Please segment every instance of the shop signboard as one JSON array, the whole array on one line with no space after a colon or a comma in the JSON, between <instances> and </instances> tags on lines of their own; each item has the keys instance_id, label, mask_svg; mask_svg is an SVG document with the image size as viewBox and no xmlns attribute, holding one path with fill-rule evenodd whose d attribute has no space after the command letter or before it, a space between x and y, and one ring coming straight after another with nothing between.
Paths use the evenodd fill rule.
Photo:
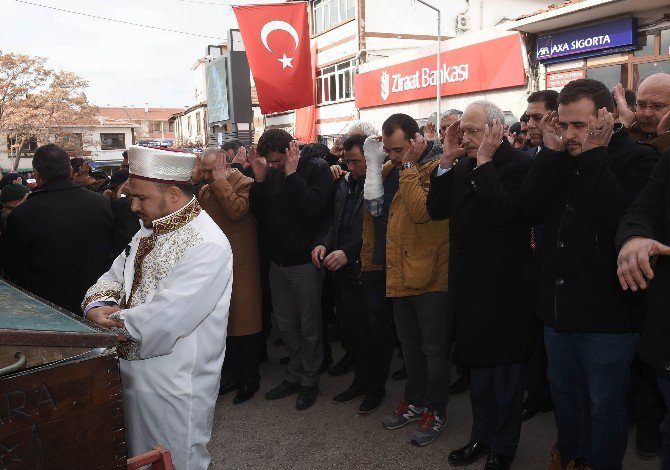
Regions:
<instances>
[{"instance_id":1,"label":"shop signboard","mask_svg":"<svg viewBox=\"0 0 670 470\"><path fill-rule=\"evenodd\" d=\"M585 78L584 70L580 69L579 70L557 71L559 72L548 73L546 77L546 89L557 88L562 88L568 83L574 80L581 79Z\"/></svg>"},{"instance_id":2,"label":"shop signboard","mask_svg":"<svg viewBox=\"0 0 670 470\"><path fill-rule=\"evenodd\" d=\"M441 96L448 96L525 85L526 79L520 37L516 34L465 47L446 51L441 54L441 69L439 74L441 86ZM436 97L436 54L418 59L393 65L368 72L357 74L354 81L356 105L359 109L370 107L427 99Z\"/></svg>"},{"instance_id":3,"label":"shop signboard","mask_svg":"<svg viewBox=\"0 0 670 470\"><path fill-rule=\"evenodd\" d=\"M552 63L584 57L589 57L631 50L636 49L637 37L634 17L625 17L609 21L586 26L539 37L536 43L536 51L537 59L543 63Z\"/></svg>"}]
</instances>

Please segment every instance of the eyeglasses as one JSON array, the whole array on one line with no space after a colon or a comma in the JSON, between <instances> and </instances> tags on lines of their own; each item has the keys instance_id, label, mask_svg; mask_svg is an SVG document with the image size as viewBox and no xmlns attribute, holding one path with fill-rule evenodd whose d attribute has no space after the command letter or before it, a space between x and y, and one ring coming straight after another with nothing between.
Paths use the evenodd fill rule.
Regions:
<instances>
[{"instance_id":1,"label":"eyeglasses","mask_svg":"<svg viewBox=\"0 0 670 470\"><path fill-rule=\"evenodd\" d=\"M653 110L651 111L657 112L661 111L665 108L669 106L668 104L656 103L649 103L638 101L637 100L636 105L636 106L642 110L649 108Z\"/></svg>"},{"instance_id":2,"label":"eyeglasses","mask_svg":"<svg viewBox=\"0 0 670 470\"><path fill-rule=\"evenodd\" d=\"M483 131L483 129L463 128L461 128L461 130L460 134L463 135L467 134L471 136L475 136Z\"/></svg>"}]
</instances>

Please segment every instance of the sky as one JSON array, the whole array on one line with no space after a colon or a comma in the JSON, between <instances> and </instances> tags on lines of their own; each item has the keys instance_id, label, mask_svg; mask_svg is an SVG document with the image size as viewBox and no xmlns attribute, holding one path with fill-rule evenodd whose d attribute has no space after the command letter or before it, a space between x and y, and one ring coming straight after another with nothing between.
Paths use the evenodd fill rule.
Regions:
<instances>
[{"instance_id":1,"label":"sky","mask_svg":"<svg viewBox=\"0 0 670 470\"><path fill-rule=\"evenodd\" d=\"M10 0L0 0L0 17L4 18L0 32L0 51L19 53L47 58L47 67L57 70L70 70L89 82L86 92L89 102L98 106L120 106L179 107L194 105L194 81L192 67L206 52L207 44L217 44L224 40L229 29L238 27L230 4L253 4L277 2L277 0L27 0L31 4ZM31 5L37 4L145 25L198 34L211 37L197 37L96 19Z\"/></svg>"}]
</instances>

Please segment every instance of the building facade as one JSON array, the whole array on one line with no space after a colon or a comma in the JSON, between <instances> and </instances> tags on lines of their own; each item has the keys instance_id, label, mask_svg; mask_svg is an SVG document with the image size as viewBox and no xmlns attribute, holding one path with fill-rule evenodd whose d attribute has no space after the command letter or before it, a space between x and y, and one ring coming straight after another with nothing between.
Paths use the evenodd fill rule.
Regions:
<instances>
[{"instance_id":1,"label":"building facade","mask_svg":"<svg viewBox=\"0 0 670 470\"><path fill-rule=\"evenodd\" d=\"M418 2L390 2L383 0L309 0L312 47L316 47L316 128L323 141L330 141L360 120L369 121L379 127L389 113L382 103L376 111L370 105L365 112L358 104L354 85L357 75L391 65L396 65L436 53L437 13ZM467 0L435 0L430 2L441 10L441 31L443 51L453 47L465 46L483 38L492 39L509 34L505 25L514 21L504 15L515 17L548 6L552 1L542 0L508 0L471 2ZM404 109L414 117L426 120L435 110L435 99L418 99L411 105L391 106L396 110ZM294 111L266 116L266 126L279 127L291 132L295 130L296 118ZM515 97L507 101L521 101Z\"/></svg>"}]
</instances>

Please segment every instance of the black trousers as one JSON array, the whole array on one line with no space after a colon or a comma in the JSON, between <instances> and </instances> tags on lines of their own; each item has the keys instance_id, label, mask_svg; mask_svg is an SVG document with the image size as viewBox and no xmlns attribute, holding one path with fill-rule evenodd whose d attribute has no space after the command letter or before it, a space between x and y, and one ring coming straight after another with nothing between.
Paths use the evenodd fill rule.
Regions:
<instances>
[{"instance_id":1,"label":"black trousers","mask_svg":"<svg viewBox=\"0 0 670 470\"><path fill-rule=\"evenodd\" d=\"M252 388L257 388L260 384L260 378L259 369L260 361L265 345L265 332L258 332L260 333L242 336L228 336L226 343L227 347L225 360L230 378L241 386L248 386Z\"/></svg>"},{"instance_id":2,"label":"black trousers","mask_svg":"<svg viewBox=\"0 0 670 470\"><path fill-rule=\"evenodd\" d=\"M546 349L544 341L544 327L539 318L535 317L534 320L532 333L533 337L533 352L524 366L523 377L524 388L528 393L529 399L534 400L539 403L545 403L550 402L551 396L547 374L548 363Z\"/></svg>"},{"instance_id":3,"label":"black trousers","mask_svg":"<svg viewBox=\"0 0 670 470\"><path fill-rule=\"evenodd\" d=\"M670 470L670 411L665 417L661 425L662 443L662 452L663 470ZM661 393L669 410L670 408L670 375L659 375L657 377L658 386Z\"/></svg>"},{"instance_id":4,"label":"black trousers","mask_svg":"<svg viewBox=\"0 0 670 470\"><path fill-rule=\"evenodd\" d=\"M629 421L635 422L638 427L646 427L655 429L659 429L664 412L663 398L659 389L656 378L656 371L649 365L643 361L636 355L631 366L631 378L630 387L627 395L628 407L628 417Z\"/></svg>"},{"instance_id":5,"label":"black trousers","mask_svg":"<svg viewBox=\"0 0 670 470\"><path fill-rule=\"evenodd\" d=\"M369 390L383 390L388 377L394 342L392 305L385 292L385 278L383 272L362 273L359 281L351 267L345 268L336 274L336 284L338 303L338 315L342 315L343 335L354 358L354 381Z\"/></svg>"},{"instance_id":6,"label":"black trousers","mask_svg":"<svg viewBox=\"0 0 670 470\"><path fill-rule=\"evenodd\" d=\"M492 451L511 457L515 454L519 439L521 426L521 409L523 398L522 376L523 370L523 364L510 364L488 367L470 367L470 390L473 420L471 441L489 445Z\"/></svg>"}]
</instances>

